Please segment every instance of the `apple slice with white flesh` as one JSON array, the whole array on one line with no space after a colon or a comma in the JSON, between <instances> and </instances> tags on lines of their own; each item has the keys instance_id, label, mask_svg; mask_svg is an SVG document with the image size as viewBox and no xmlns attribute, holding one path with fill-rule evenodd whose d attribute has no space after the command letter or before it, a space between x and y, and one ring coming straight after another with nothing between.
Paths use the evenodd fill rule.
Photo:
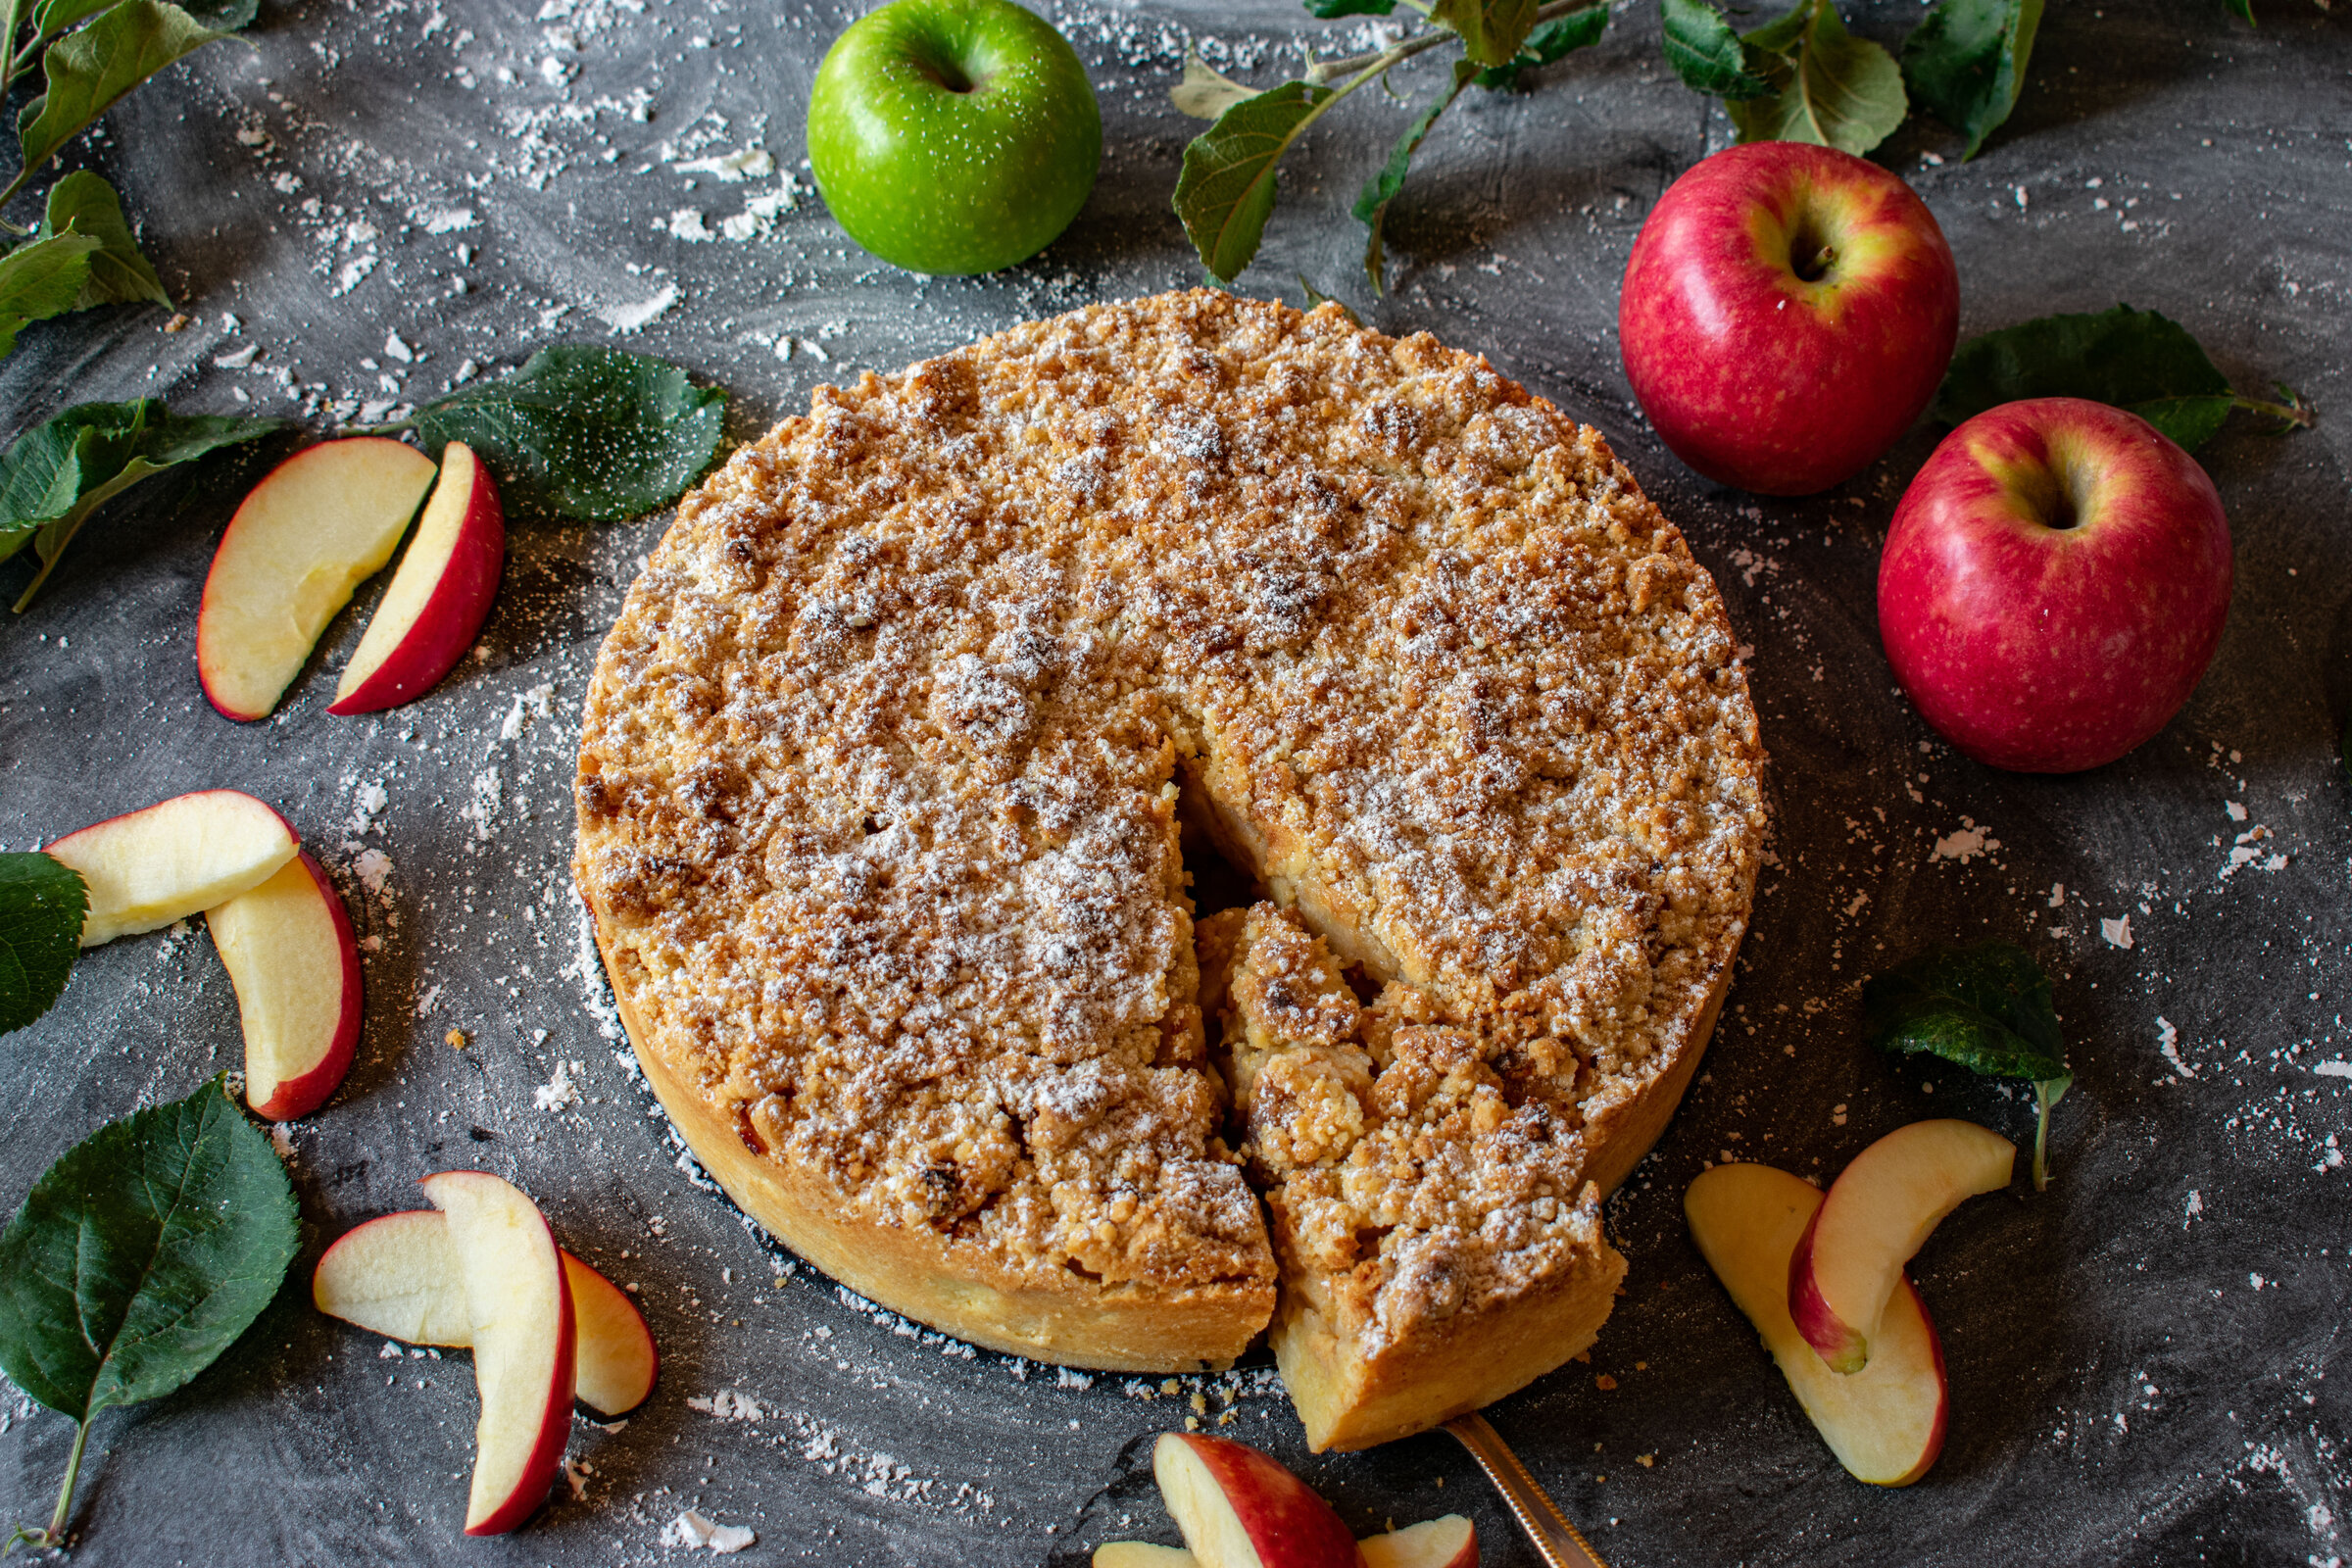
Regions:
<instances>
[{"instance_id":1,"label":"apple slice with white flesh","mask_svg":"<svg viewBox=\"0 0 2352 1568\"><path fill-rule=\"evenodd\" d=\"M1761 1337L1805 1412L1839 1462L1860 1481L1886 1487L1907 1486L1924 1476L1941 1450L1948 1414L1948 1390L1938 1338L1913 1285L1898 1274L1866 1368L1849 1376L1831 1371L1797 1332L1787 1305L1788 1258L1824 1200L1821 1191L1796 1176L1759 1164L1732 1163L1705 1171L1688 1188L1684 1209L1701 1254Z\"/></svg>"},{"instance_id":2,"label":"apple slice with white flesh","mask_svg":"<svg viewBox=\"0 0 2352 1568\"><path fill-rule=\"evenodd\" d=\"M1464 1516L1448 1515L1361 1540L1356 1544L1363 1568L1476 1568L1480 1558L1474 1524ZM1200 1568L1200 1560L1190 1550L1153 1544L1124 1541L1104 1543L1092 1553L1092 1568Z\"/></svg>"},{"instance_id":3,"label":"apple slice with white flesh","mask_svg":"<svg viewBox=\"0 0 2352 1568\"><path fill-rule=\"evenodd\" d=\"M1199 1568L1199 1561L1190 1550L1156 1544L1128 1541L1102 1543L1091 1555L1091 1568Z\"/></svg>"},{"instance_id":4,"label":"apple slice with white flesh","mask_svg":"<svg viewBox=\"0 0 2352 1568\"><path fill-rule=\"evenodd\" d=\"M1167 1432L1156 1441L1152 1468L1165 1504L1200 1568L1358 1568L1360 1560L1354 1539L1327 1502L1280 1463L1249 1446L1204 1434Z\"/></svg>"},{"instance_id":5,"label":"apple slice with white flesh","mask_svg":"<svg viewBox=\"0 0 2352 1568\"><path fill-rule=\"evenodd\" d=\"M1799 1332L1836 1373L1858 1373L1871 1358L1883 1311L1907 1264L1940 1221L1969 1197L2000 1190L2010 1182L2016 1148L2010 1141L1975 1123L1954 1119L1933 1119L1902 1126L1862 1151L1840 1173L1793 1250L1787 1279L1788 1309Z\"/></svg>"},{"instance_id":6,"label":"apple slice with white flesh","mask_svg":"<svg viewBox=\"0 0 2352 1568\"><path fill-rule=\"evenodd\" d=\"M1475 1568L1479 1561L1479 1548L1474 1524L1465 1516L1451 1514L1361 1540L1358 1546L1365 1568Z\"/></svg>"},{"instance_id":7,"label":"apple slice with white flesh","mask_svg":"<svg viewBox=\"0 0 2352 1568\"><path fill-rule=\"evenodd\" d=\"M444 1215L433 1209L387 1214L357 1227L333 1244L321 1257L313 1277L314 1301L320 1311L406 1344L470 1348L472 1335L459 1260ZM591 1266L566 1251L561 1254L574 1303L577 1365L575 1391L578 1399L608 1418L626 1414L648 1397L658 1378L659 1356L646 1322L629 1297Z\"/></svg>"},{"instance_id":8,"label":"apple slice with white flesh","mask_svg":"<svg viewBox=\"0 0 2352 1568\"><path fill-rule=\"evenodd\" d=\"M367 713L401 706L428 692L462 658L474 641L498 588L507 553L502 506L489 472L465 443L452 441L444 447L439 476L386 592L341 678L328 712L340 715Z\"/></svg>"},{"instance_id":9,"label":"apple slice with white flesh","mask_svg":"<svg viewBox=\"0 0 2352 1568\"><path fill-rule=\"evenodd\" d=\"M246 1096L254 1113L276 1122L306 1116L332 1097L352 1062L362 1024L362 979L357 948L347 911L321 866L308 853L300 853L267 880L207 911L207 923L238 1000L245 1050Z\"/></svg>"},{"instance_id":10,"label":"apple slice with white flesh","mask_svg":"<svg viewBox=\"0 0 2352 1568\"><path fill-rule=\"evenodd\" d=\"M87 827L48 846L45 852L82 876L89 901L79 941L84 949L121 936L150 931L214 907L277 874L299 852L299 840L283 816L252 796L233 790L210 790L181 796Z\"/></svg>"},{"instance_id":11,"label":"apple slice with white flesh","mask_svg":"<svg viewBox=\"0 0 2352 1568\"><path fill-rule=\"evenodd\" d=\"M318 637L361 581L385 565L432 482L436 465L420 451L385 437L359 437L322 443L296 453L268 473L238 507L217 550L201 600L197 632L198 673L207 698L224 715L244 722L266 717L302 668Z\"/></svg>"},{"instance_id":12,"label":"apple slice with white flesh","mask_svg":"<svg viewBox=\"0 0 2352 1568\"><path fill-rule=\"evenodd\" d=\"M446 1217L465 1288L481 1413L476 1427L476 1454L465 1530L467 1536L498 1535L517 1527L543 1503L558 1473L570 1424L575 1375L575 1314L566 1274L550 1228L530 1200L510 1184L488 1172L455 1171L425 1177L420 1185Z\"/></svg>"}]
</instances>

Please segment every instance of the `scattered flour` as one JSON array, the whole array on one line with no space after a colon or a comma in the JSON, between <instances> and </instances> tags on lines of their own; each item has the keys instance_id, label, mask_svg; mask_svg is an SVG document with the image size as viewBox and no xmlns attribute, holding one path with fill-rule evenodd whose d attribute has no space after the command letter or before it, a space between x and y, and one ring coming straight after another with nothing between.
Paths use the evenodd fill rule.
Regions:
<instances>
[{"instance_id":1,"label":"scattered flour","mask_svg":"<svg viewBox=\"0 0 2352 1568\"><path fill-rule=\"evenodd\" d=\"M734 1390L721 1390L710 1397L689 1396L686 1401L688 1407L710 1415L718 1420L757 1423L766 1414L753 1396Z\"/></svg>"},{"instance_id":2,"label":"scattered flour","mask_svg":"<svg viewBox=\"0 0 2352 1568\"><path fill-rule=\"evenodd\" d=\"M2170 1021L2160 1015L2155 1019L2158 1029L2161 1054L2182 1078L2195 1079L2196 1073L2178 1052L2178 1031Z\"/></svg>"},{"instance_id":3,"label":"scattered flour","mask_svg":"<svg viewBox=\"0 0 2352 1568\"><path fill-rule=\"evenodd\" d=\"M1990 836L1970 817L1963 816L1961 829L1936 840L1929 857L1930 863L1947 859L1967 865L1976 856L1992 854L2002 847L1999 840Z\"/></svg>"},{"instance_id":4,"label":"scattered flour","mask_svg":"<svg viewBox=\"0 0 2352 1568\"><path fill-rule=\"evenodd\" d=\"M2101 936L2106 942L2119 949L2128 950L2133 948L2134 942L2131 926L2131 915L2127 914L2119 919L2102 917L2100 921Z\"/></svg>"},{"instance_id":5,"label":"scattered flour","mask_svg":"<svg viewBox=\"0 0 2352 1568\"><path fill-rule=\"evenodd\" d=\"M557 1113L580 1103L581 1096L571 1074L584 1071L582 1064L575 1061L566 1063L559 1058L549 1082L534 1090L534 1101L539 1111Z\"/></svg>"},{"instance_id":6,"label":"scattered flour","mask_svg":"<svg viewBox=\"0 0 2352 1568\"><path fill-rule=\"evenodd\" d=\"M680 292L674 284L666 284L650 298L632 304L601 306L595 309L595 314L617 335L634 335L672 309L680 300Z\"/></svg>"},{"instance_id":7,"label":"scattered flour","mask_svg":"<svg viewBox=\"0 0 2352 1568\"><path fill-rule=\"evenodd\" d=\"M707 1547L716 1553L730 1554L742 1551L757 1543L757 1534L748 1527L716 1524L693 1508L680 1513L664 1533L662 1544L690 1547Z\"/></svg>"}]
</instances>

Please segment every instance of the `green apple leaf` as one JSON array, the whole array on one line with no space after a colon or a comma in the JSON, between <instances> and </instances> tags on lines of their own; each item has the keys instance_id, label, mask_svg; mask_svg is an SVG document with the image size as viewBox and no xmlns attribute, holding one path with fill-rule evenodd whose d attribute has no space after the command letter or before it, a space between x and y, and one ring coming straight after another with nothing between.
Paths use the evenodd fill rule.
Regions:
<instances>
[{"instance_id":1,"label":"green apple leaf","mask_svg":"<svg viewBox=\"0 0 2352 1568\"><path fill-rule=\"evenodd\" d=\"M106 180L89 172L75 172L61 178L50 190L40 236L49 237L71 231L98 239L102 247L90 255L88 277L74 301L74 310L110 303L151 302L169 307L173 303L154 269L140 251L125 221L118 194Z\"/></svg>"},{"instance_id":2,"label":"green apple leaf","mask_svg":"<svg viewBox=\"0 0 2352 1568\"><path fill-rule=\"evenodd\" d=\"M1731 101L1767 97L1775 92L1774 84L1750 68L1748 52L1720 10L1707 0L1663 0L1664 54L1683 81L1694 90Z\"/></svg>"},{"instance_id":3,"label":"green apple leaf","mask_svg":"<svg viewBox=\"0 0 2352 1568\"><path fill-rule=\"evenodd\" d=\"M1364 186L1352 208L1354 218L1367 225L1368 233L1364 267L1375 296L1385 293L1383 230L1386 210L1401 189L1414 153L1444 112L1482 72L1466 58L1454 61L1449 87L1406 127L1381 171Z\"/></svg>"},{"instance_id":4,"label":"green apple leaf","mask_svg":"<svg viewBox=\"0 0 2352 1568\"><path fill-rule=\"evenodd\" d=\"M1942 0L1909 35L1902 48L1902 71L1912 96L1967 138L1963 159L1975 157L1991 131L2006 120L2019 97L2043 8L2043 0Z\"/></svg>"},{"instance_id":5,"label":"green apple leaf","mask_svg":"<svg viewBox=\"0 0 2352 1568\"><path fill-rule=\"evenodd\" d=\"M2049 978L2028 954L2011 943L1991 941L1964 949L1932 951L1867 979L1862 992L1870 1043L1891 1053L1932 1054L1983 1075L2025 1079L2034 1084L2038 1110L2034 1173L2036 1189L2046 1187L2045 1150L2048 1113L2072 1083Z\"/></svg>"},{"instance_id":6,"label":"green apple leaf","mask_svg":"<svg viewBox=\"0 0 2352 1568\"><path fill-rule=\"evenodd\" d=\"M1322 112L1343 94L1339 91L1295 79L1227 107L1212 125L1188 145L1172 203L1204 267L1222 282L1231 283L1255 256L1275 200L1278 161Z\"/></svg>"},{"instance_id":7,"label":"green apple leaf","mask_svg":"<svg viewBox=\"0 0 2352 1568\"><path fill-rule=\"evenodd\" d=\"M195 49L232 33L205 25L169 0L122 0L87 24L57 38L41 57L45 90L24 108L18 120L23 168L0 199L3 204L73 138L132 88Z\"/></svg>"},{"instance_id":8,"label":"green apple leaf","mask_svg":"<svg viewBox=\"0 0 2352 1568\"><path fill-rule=\"evenodd\" d=\"M47 1010L63 991L76 954L87 904L87 889L78 873L47 855L37 853L0 853L0 1034L24 1028Z\"/></svg>"},{"instance_id":9,"label":"green apple leaf","mask_svg":"<svg viewBox=\"0 0 2352 1568\"><path fill-rule=\"evenodd\" d=\"M143 1110L103 1128L60 1158L37 1182L0 1238L0 1368L30 1397L77 1422L79 1429L55 1515L47 1532L24 1532L43 1547L63 1544L75 1473L92 1418L104 1409L154 1399L185 1386L242 1335L276 1295L299 1245L298 1207L290 1182L268 1139L226 1099L224 1077L217 1077L186 1100Z\"/></svg>"},{"instance_id":10,"label":"green apple leaf","mask_svg":"<svg viewBox=\"0 0 2352 1568\"><path fill-rule=\"evenodd\" d=\"M506 499L562 517L608 522L637 516L670 504L710 468L723 439L726 391L694 385L683 368L658 359L590 345L559 345L539 350L513 375L460 389L422 407L409 422L436 458L449 440L463 440L492 466Z\"/></svg>"},{"instance_id":11,"label":"green apple leaf","mask_svg":"<svg viewBox=\"0 0 2352 1568\"><path fill-rule=\"evenodd\" d=\"M2250 0L2224 0L2225 8L2233 16L2251 25L2256 24Z\"/></svg>"},{"instance_id":12,"label":"green apple leaf","mask_svg":"<svg viewBox=\"0 0 2352 1568\"><path fill-rule=\"evenodd\" d=\"M0 560L6 560L31 542L42 564L15 606L21 613L28 605L78 530L102 505L138 481L222 446L249 441L283 428L285 420L208 416L172 416L158 400L75 405L19 437L0 460Z\"/></svg>"},{"instance_id":13,"label":"green apple leaf","mask_svg":"<svg viewBox=\"0 0 2352 1568\"><path fill-rule=\"evenodd\" d=\"M2104 402L2139 415L2187 451L2193 451L2217 433L2232 409L2245 409L2278 421L2282 430L2311 424L2313 414L2297 394L2282 388L2282 401L2266 401L2237 393L2186 329L2162 315L2122 305L2103 313L2048 316L1972 339L1957 350L1932 410L1936 417L1953 425L2000 404L2031 398L2065 396Z\"/></svg>"},{"instance_id":14,"label":"green apple leaf","mask_svg":"<svg viewBox=\"0 0 2352 1568\"><path fill-rule=\"evenodd\" d=\"M1771 95L1732 101L1727 105L1741 141L1789 140L1830 146L1859 156L1879 144L1902 122L1908 108L1899 66L1881 45L1848 34L1833 0L1802 0L1787 15L1742 36L1752 65L1775 88Z\"/></svg>"},{"instance_id":15,"label":"green apple leaf","mask_svg":"<svg viewBox=\"0 0 2352 1568\"><path fill-rule=\"evenodd\" d=\"M1461 36L1467 58L1481 67L1499 68L1512 63L1535 24L1540 0L1437 0L1429 13L1431 22L1451 29Z\"/></svg>"},{"instance_id":16,"label":"green apple leaf","mask_svg":"<svg viewBox=\"0 0 2352 1568\"><path fill-rule=\"evenodd\" d=\"M1604 33L1611 16L1608 4L1598 4L1540 23L1528 35L1518 54L1506 65L1480 69L1472 79L1482 88L1497 90L1516 86L1525 72L1559 61L1572 51L1596 43Z\"/></svg>"},{"instance_id":17,"label":"green apple leaf","mask_svg":"<svg viewBox=\"0 0 2352 1568\"><path fill-rule=\"evenodd\" d=\"M1303 0L1305 9L1312 15L1322 20L1333 20L1353 16L1387 16L1394 12L1396 0Z\"/></svg>"},{"instance_id":18,"label":"green apple leaf","mask_svg":"<svg viewBox=\"0 0 2352 1568\"><path fill-rule=\"evenodd\" d=\"M1185 57L1183 80L1170 93L1170 100L1179 111L1193 118L1213 121L1234 105L1255 95L1257 90L1226 76L1208 65L1189 46Z\"/></svg>"},{"instance_id":19,"label":"green apple leaf","mask_svg":"<svg viewBox=\"0 0 2352 1568\"><path fill-rule=\"evenodd\" d=\"M26 324L71 311L89 280L92 255L103 248L103 241L89 234L65 233L32 240L0 257L0 358L13 352L17 335Z\"/></svg>"}]
</instances>

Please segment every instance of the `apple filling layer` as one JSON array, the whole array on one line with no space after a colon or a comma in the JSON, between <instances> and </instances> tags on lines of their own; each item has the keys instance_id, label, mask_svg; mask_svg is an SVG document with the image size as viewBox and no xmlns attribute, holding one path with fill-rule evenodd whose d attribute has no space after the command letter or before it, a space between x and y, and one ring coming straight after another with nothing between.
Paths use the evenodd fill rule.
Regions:
<instances>
[{"instance_id":1,"label":"apple filling layer","mask_svg":"<svg viewBox=\"0 0 2352 1568\"><path fill-rule=\"evenodd\" d=\"M1114 1369L1172 1370L1228 1362L1269 1330L1319 1445L1376 1442L1517 1387L1588 1342L1622 1264L1600 1240L1594 1204L1653 1142L1698 1060L1749 912L1764 818L1755 719L1715 585L1599 439L1466 354L1361 330L1333 307L1309 315L1204 291L1087 309L816 398L688 497L604 645L582 725L577 878L646 1073L707 1166L753 1215L833 1276L904 1314L1020 1355ZM1269 902L1197 931L1179 821L1205 830Z\"/></svg>"}]
</instances>

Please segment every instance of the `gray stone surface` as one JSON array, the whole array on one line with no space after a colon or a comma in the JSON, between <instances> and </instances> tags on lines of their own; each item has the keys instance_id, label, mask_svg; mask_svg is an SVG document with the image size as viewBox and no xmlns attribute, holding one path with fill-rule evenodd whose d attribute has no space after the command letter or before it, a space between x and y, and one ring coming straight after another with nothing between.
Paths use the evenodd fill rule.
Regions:
<instances>
[{"instance_id":1,"label":"gray stone surface","mask_svg":"<svg viewBox=\"0 0 2352 1568\"><path fill-rule=\"evenodd\" d=\"M1299 272L1392 330L1431 328L1601 426L1718 574L1752 661L1775 774L1778 854L1707 1077L1609 1215L1633 1273L1593 1356L1498 1406L1494 1421L1618 1566L1791 1563L2335 1563L2352 1553L2342 1320L2348 1296L2346 1077L2352 867L2345 779L2331 754L2352 697L2346 474L2352 432L2352 12L2269 0L2251 31L2208 0L2052 7L2021 110L1974 164L1940 128L1915 124L1882 153L1936 209L1961 261L1966 330L2126 300L2186 322L2240 384L2294 383L2323 410L2316 431L2279 441L2239 422L2204 452L2235 523L2238 587L2216 669L2170 730L2119 765L2066 780L1992 774L1940 746L1891 690L1873 628L1874 563L1896 495L1934 438L1924 430L1840 493L1763 505L1701 483L1663 453L1630 405L1613 336L1615 279L1649 203L1728 128L1660 65L1655 6L1636 0L1599 48L1548 72L1536 92L1469 100L1434 137L1396 215L1393 297L1366 297L1348 204L1402 111L1355 101L1305 151L1247 289L1297 296ZM593 530L523 521L479 658L412 709L356 721L323 712L372 585L271 721L236 727L204 706L191 667L195 608L213 541L268 451L148 485L89 528L37 605L0 639L0 838L18 849L185 789L235 784L281 805L342 879L369 942L368 1038L347 1088L291 1135L308 1243L295 1279L247 1339L180 1395L101 1420L76 1513L77 1562L98 1563L644 1563L686 1503L760 1534L746 1562L1075 1564L1101 1539L1172 1536L1148 1479L1147 1441L1189 1409L1125 1379L1069 1380L876 1319L767 1246L692 1177L601 1020L566 882L573 716L600 637L662 518ZM80 156L117 179L193 324L166 336L160 313L115 309L32 327L0 374L11 432L70 402L160 392L187 411L402 403L564 336L660 352L733 389L742 435L859 367L889 368L1022 318L1198 280L1166 200L1189 128L1163 102L1188 28L1216 36L1262 82L1296 38L1348 33L1273 3L1061 12L1101 86L1109 142L1102 185L1072 232L1030 266L983 281L910 279L852 250L812 197L722 237L775 177L732 184L677 166L757 143L793 171L808 80L841 6L355 0L267 8L250 47L215 46L126 101ZM2029 1132L2023 1099L1944 1067L1891 1066L1861 1045L1853 982L1926 943L1996 933L2026 941L2055 968L2079 1080L2057 1118L2054 1185L1965 1206L1919 1260L1953 1378L1950 1445L1935 1473L1906 1493L1863 1489L1834 1465L1683 1233L1678 1193L1704 1161L1740 1153L1823 1176L1890 1126L1944 1111ZM309 1308L300 1280L322 1245L363 1217L418 1203L415 1178L459 1163L509 1173L541 1199L567 1244L641 1292L665 1357L662 1389L624 1431L575 1430L585 1488L503 1542L460 1541L474 1401L465 1357L396 1360ZM55 1012L0 1046L3 1199L104 1119L187 1089L238 1055L233 998L202 931L122 941L86 956ZM1187 1385L1315 1482L1357 1526L1473 1510L1494 1564L1533 1561L1464 1457L1442 1437L1316 1459L1261 1374ZM45 1517L71 1433L11 1394L0 1427L0 1512ZM1863 7L1856 28L1892 42L1919 9ZM2224 877L2235 837L2261 826L2263 860ZM674 288L675 302L627 338L611 329ZM561 1066L579 1102L539 1108Z\"/></svg>"}]
</instances>

